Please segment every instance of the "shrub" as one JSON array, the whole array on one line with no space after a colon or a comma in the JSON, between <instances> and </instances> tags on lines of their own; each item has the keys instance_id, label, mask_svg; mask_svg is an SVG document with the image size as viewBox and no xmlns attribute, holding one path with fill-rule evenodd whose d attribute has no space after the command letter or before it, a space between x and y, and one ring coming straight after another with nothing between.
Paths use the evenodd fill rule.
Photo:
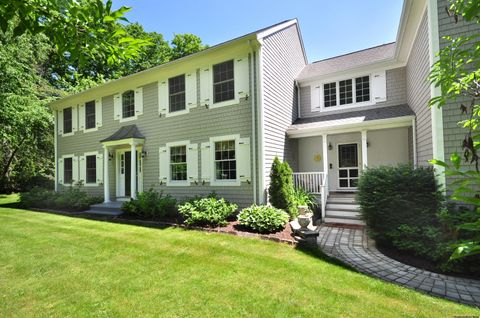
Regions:
<instances>
[{"instance_id":1,"label":"shrub","mask_svg":"<svg viewBox=\"0 0 480 318\"><path fill-rule=\"evenodd\" d=\"M185 218L184 222L188 225L211 226L222 226L227 224L226 218L238 209L236 204L231 204L223 199L211 198L201 198L203 199L198 199L191 202L186 202L178 207L180 214Z\"/></svg>"},{"instance_id":2,"label":"shrub","mask_svg":"<svg viewBox=\"0 0 480 318\"><path fill-rule=\"evenodd\" d=\"M277 157L274 158L270 175L270 185L268 190L269 194L269 201L274 207L285 210L293 220L298 214L294 193L293 176L292 170L287 162L282 163Z\"/></svg>"},{"instance_id":3,"label":"shrub","mask_svg":"<svg viewBox=\"0 0 480 318\"><path fill-rule=\"evenodd\" d=\"M48 208L61 209L69 211L83 211L89 209L90 205L104 201L101 197L94 197L85 192L81 191L81 184L76 187L70 187L63 192L57 193L51 190L36 187L28 192L20 194L20 205L25 208Z\"/></svg>"},{"instance_id":4,"label":"shrub","mask_svg":"<svg viewBox=\"0 0 480 318\"><path fill-rule=\"evenodd\" d=\"M314 194L308 192L302 188L298 188L294 190L294 198L296 206L308 206L310 210L314 211L318 206L318 202L317 199Z\"/></svg>"},{"instance_id":5,"label":"shrub","mask_svg":"<svg viewBox=\"0 0 480 318\"><path fill-rule=\"evenodd\" d=\"M239 214L237 218L241 225L243 225L255 231L264 233L273 232L280 230L284 228L289 219L289 215L285 211L270 206L260 205L262 206L252 205L251 207L243 209Z\"/></svg>"},{"instance_id":6,"label":"shrub","mask_svg":"<svg viewBox=\"0 0 480 318\"><path fill-rule=\"evenodd\" d=\"M128 214L138 216L151 218L158 217L173 216L176 211L176 199L169 195L163 195L163 191L159 193L152 189L147 190L149 191L142 192L138 194L137 198L124 203L121 210Z\"/></svg>"}]
</instances>

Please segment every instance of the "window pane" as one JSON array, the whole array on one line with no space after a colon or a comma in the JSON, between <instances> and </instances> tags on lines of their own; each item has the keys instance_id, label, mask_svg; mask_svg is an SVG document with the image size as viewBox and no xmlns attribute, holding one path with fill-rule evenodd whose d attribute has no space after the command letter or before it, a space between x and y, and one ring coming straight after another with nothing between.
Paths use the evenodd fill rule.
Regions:
<instances>
[{"instance_id":1,"label":"window pane","mask_svg":"<svg viewBox=\"0 0 480 318\"><path fill-rule=\"evenodd\" d=\"M344 145L339 145L338 148L339 154L338 152L339 158L339 166L340 168L349 167L356 167L358 166L357 145L355 144L346 144Z\"/></svg>"},{"instance_id":2,"label":"window pane","mask_svg":"<svg viewBox=\"0 0 480 318\"><path fill-rule=\"evenodd\" d=\"M63 112L63 132L66 133L71 133L72 131L72 107L67 107L69 108L65 108Z\"/></svg>"},{"instance_id":3,"label":"window pane","mask_svg":"<svg viewBox=\"0 0 480 318\"><path fill-rule=\"evenodd\" d=\"M185 74L178 76L169 79L169 112L173 112L186 109L185 94Z\"/></svg>"},{"instance_id":4,"label":"window pane","mask_svg":"<svg viewBox=\"0 0 480 318\"><path fill-rule=\"evenodd\" d=\"M130 90L125 92L122 95L122 112L123 118L133 117L135 114L134 92L135 91L131 90Z\"/></svg>"},{"instance_id":5,"label":"window pane","mask_svg":"<svg viewBox=\"0 0 480 318\"><path fill-rule=\"evenodd\" d=\"M360 102L369 101L370 97L369 76L363 76L365 77L360 77L355 79L356 91L356 103Z\"/></svg>"},{"instance_id":6,"label":"window pane","mask_svg":"<svg viewBox=\"0 0 480 318\"><path fill-rule=\"evenodd\" d=\"M85 128L88 129L94 128L96 127L95 110L95 101L90 101L85 104Z\"/></svg>"},{"instance_id":7,"label":"window pane","mask_svg":"<svg viewBox=\"0 0 480 318\"><path fill-rule=\"evenodd\" d=\"M339 180L339 183L340 187L348 187L348 179L343 179Z\"/></svg>"},{"instance_id":8,"label":"window pane","mask_svg":"<svg viewBox=\"0 0 480 318\"><path fill-rule=\"evenodd\" d=\"M72 183L73 176L72 163L72 158L65 158L64 161L64 183Z\"/></svg>"},{"instance_id":9,"label":"window pane","mask_svg":"<svg viewBox=\"0 0 480 318\"><path fill-rule=\"evenodd\" d=\"M94 155L88 155L90 156L86 156L86 183L95 183L97 178L96 177L96 156Z\"/></svg>"},{"instance_id":10,"label":"window pane","mask_svg":"<svg viewBox=\"0 0 480 318\"><path fill-rule=\"evenodd\" d=\"M170 162L171 180L176 181L183 181L187 180L187 174L186 151L186 146L176 146L170 148Z\"/></svg>"},{"instance_id":11,"label":"window pane","mask_svg":"<svg viewBox=\"0 0 480 318\"><path fill-rule=\"evenodd\" d=\"M222 101L230 100L234 99L234 64L233 60L213 65L213 74L214 82L213 80L214 100L214 104Z\"/></svg>"},{"instance_id":12,"label":"window pane","mask_svg":"<svg viewBox=\"0 0 480 318\"><path fill-rule=\"evenodd\" d=\"M336 82L334 82L330 83L324 84L324 107L327 107L336 106Z\"/></svg>"},{"instance_id":13,"label":"window pane","mask_svg":"<svg viewBox=\"0 0 480 318\"><path fill-rule=\"evenodd\" d=\"M348 80L344 80L339 82L339 86L340 94L339 99L340 105L350 104L353 103L353 91L352 80L350 79Z\"/></svg>"},{"instance_id":14,"label":"window pane","mask_svg":"<svg viewBox=\"0 0 480 318\"><path fill-rule=\"evenodd\" d=\"M235 145L235 140L231 140L229 141L221 141L215 143L215 178L218 180L236 180L236 172Z\"/></svg>"}]
</instances>

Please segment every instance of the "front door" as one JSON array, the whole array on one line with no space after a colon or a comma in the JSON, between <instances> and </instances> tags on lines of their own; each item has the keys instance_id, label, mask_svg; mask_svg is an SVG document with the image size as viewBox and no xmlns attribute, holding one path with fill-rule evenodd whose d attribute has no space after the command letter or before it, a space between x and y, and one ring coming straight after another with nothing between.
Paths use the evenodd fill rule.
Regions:
<instances>
[{"instance_id":1,"label":"front door","mask_svg":"<svg viewBox=\"0 0 480 318\"><path fill-rule=\"evenodd\" d=\"M347 144L338 144L338 189L343 190L349 190L356 189L358 181L359 174L358 157L358 145L355 143L351 143Z\"/></svg>"},{"instance_id":2,"label":"front door","mask_svg":"<svg viewBox=\"0 0 480 318\"><path fill-rule=\"evenodd\" d=\"M124 167L125 167L124 171L125 171L124 183L124 187L125 191L123 196L131 196L131 152L127 150L124 154L125 158Z\"/></svg>"}]
</instances>

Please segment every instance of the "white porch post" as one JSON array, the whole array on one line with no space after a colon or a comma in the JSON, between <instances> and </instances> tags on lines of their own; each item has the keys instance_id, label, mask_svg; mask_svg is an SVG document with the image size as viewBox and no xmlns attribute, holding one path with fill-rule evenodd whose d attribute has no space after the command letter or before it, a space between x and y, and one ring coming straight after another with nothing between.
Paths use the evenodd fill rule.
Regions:
<instances>
[{"instance_id":1,"label":"white porch post","mask_svg":"<svg viewBox=\"0 0 480 318\"><path fill-rule=\"evenodd\" d=\"M110 202L110 198L109 181L109 154L108 147L104 145L103 147L104 149L104 154L103 158L104 164L104 203L106 203Z\"/></svg>"},{"instance_id":2,"label":"white porch post","mask_svg":"<svg viewBox=\"0 0 480 318\"><path fill-rule=\"evenodd\" d=\"M136 198L137 189L136 188L137 171L136 168L136 156L137 158L136 149L136 143L132 141L131 146L131 198L134 199Z\"/></svg>"},{"instance_id":3,"label":"white porch post","mask_svg":"<svg viewBox=\"0 0 480 318\"><path fill-rule=\"evenodd\" d=\"M413 160L413 166L416 168L418 166L417 157L417 150L416 125L416 121L415 119L416 118L412 119L412 142Z\"/></svg>"},{"instance_id":4,"label":"white porch post","mask_svg":"<svg viewBox=\"0 0 480 318\"><path fill-rule=\"evenodd\" d=\"M368 165L367 145L367 132L366 130L362 130L361 132L362 148L362 154L363 168L366 168Z\"/></svg>"},{"instance_id":5,"label":"white porch post","mask_svg":"<svg viewBox=\"0 0 480 318\"><path fill-rule=\"evenodd\" d=\"M327 134L323 134L322 137L322 141L323 163L324 176L325 180L323 180L324 186L322 190L321 201L321 211L322 215L321 220L323 221L325 220L326 212L326 201L329 194L328 173L329 169L328 156L328 147Z\"/></svg>"},{"instance_id":6,"label":"white porch post","mask_svg":"<svg viewBox=\"0 0 480 318\"><path fill-rule=\"evenodd\" d=\"M322 137L323 151L323 168L325 175L328 174L328 168L329 170L328 161L328 149L327 134L323 134Z\"/></svg>"}]
</instances>

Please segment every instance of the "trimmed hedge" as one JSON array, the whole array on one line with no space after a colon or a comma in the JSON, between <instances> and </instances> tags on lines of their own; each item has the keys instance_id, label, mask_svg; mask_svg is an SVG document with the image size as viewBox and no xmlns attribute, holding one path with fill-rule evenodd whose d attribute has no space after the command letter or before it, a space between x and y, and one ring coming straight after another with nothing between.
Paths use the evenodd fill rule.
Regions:
<instances>
[{"instance_id":1,"label":"trimmed hedge","mask_svg":"<svg viewBox=\"0 0 480 318\"><path fill-rule=\"evenodd\" d=\"M240 224L255 231L263 233L275 232L284 228L286 224L289 220L289 215L284 211L280 209L275 208L271 206L261 205L262 206L252 205L251 207L243 209L239 214L237 218Z\"/></svg>"},{"instance_id":2,"label":"trimmed hedge","mask_svg":"<svg viewBox=\"0 0 480 318\"><path fill-rule=\"evenodd\" d=\"M65 192L54 192L56 191L36 187L29 191L20 194L20 206L26 208L45 208L60 209L68 211L81 211L88 210L91 204L100 203L104 200L100 197L92 196L85 192L81 191L81 186L76 187L69 187Z\"/></svg>"},{"instance_id":3,"label":"trimmed hedge","mask_svg":"<svg viewBox=\"0 0 480 318\"><path fill-rule=\"evenodd\" d=\"M219 199L215 197L208 197L186 202L178 206L179 213L185 218L184 223L188 225L209 226L223 226L227 224L227 218L236 211L238 207L236 204L232 204L223 199L224 198Z\"/></svg>"},{"instance_id":4,"label":"trimmed hedge","mask_svg":"<svg viewBox=\"0 0 480 318\"><path fill-rule=\"evenodd\" d=\"M269 202L276 208L285 210L290 216L293 219L298 216L298 211L296 203L294 186L293 181L293 173L287 161L282 163L276 156L273 162L270 175L270 183L268 191L269 195Z\"/></svg>"},{"instance_id":5,"label":"trimmed hedge","mask_svg":"<svg viewBox=\"0 0 480 318\"><path fill-rule=\"evenodd\" d=\"M152 218L170 216L174 216L176 213L176 206L177 200L170 195L163 195L163 190L159 193L152 189L150 189L147 191L139 193L136 199L132 199L126 202L122 206L122 211L128 214L143 217Z\"/></svg>"}]
</instances>

